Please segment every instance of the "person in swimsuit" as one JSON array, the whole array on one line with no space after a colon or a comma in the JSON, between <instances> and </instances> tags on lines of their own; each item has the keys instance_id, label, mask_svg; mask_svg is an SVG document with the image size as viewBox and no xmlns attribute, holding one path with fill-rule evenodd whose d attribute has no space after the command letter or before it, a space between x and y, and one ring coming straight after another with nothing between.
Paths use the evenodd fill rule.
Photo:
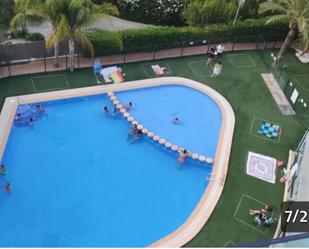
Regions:
<instances>
[{"instance_id":1,"label":"person in swimsuit","mask_svg":"<svg viewBox=\"0 0 309 249\"><path fill-rule=\"evenodd\" d=\"M180 149L178 150L179 156L177 160L179 164L184 164L185 162L186 157L189 156L190 156L191 153L189 152L185 149Z\"/></svg>"},{"instance_id":2,"label":"person in swimsuit","mask_svg":"<svg viewBox=\"0 0 309 249\"><path fill-rule=\"evenodd\" d=\"M10 183L7 182L4 186L5 193L8 195L12 194L11 193L11 188Z\"/></svg>"},{"instance_id":3,"label":"person in swimsuit","mask_svg":"<svg viewBox=\"0 0 309 249\"><path fill-rule=\"evenodd\" d=\"M19 113L17 113L14 119L16 121L22 120L21 119L21 114Z\"/></svg>"},{"instance_id":4,"label":"person in swimsuit","mask_svg":"<svg viewBox=\"0 0 309 249\"><path fill-rule=\"evenodd\" d=\"M132 102L129 102L129 103L125 105L125 109L128 111L132 109Z\"/></svg>"},{"instance_id":5,"label":"person in swimsuit","mask_svg":"<svg viewBox=\"0 0 309 249\"><path fill-rule=\"evenodd\" d=\"M1 164L0 169L0 175L6 175L7 174L7 170L3 164Z\"/></svg>"}]
</instances>

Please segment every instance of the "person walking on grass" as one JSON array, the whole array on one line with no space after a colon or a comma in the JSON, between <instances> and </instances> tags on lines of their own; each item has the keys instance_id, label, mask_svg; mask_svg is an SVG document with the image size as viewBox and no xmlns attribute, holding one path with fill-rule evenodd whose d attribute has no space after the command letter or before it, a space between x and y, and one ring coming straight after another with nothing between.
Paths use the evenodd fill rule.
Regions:
<instances>
[{"instance_id":1,"label":"person walking on grass","mask_svg":"<svg viewBox=\"0 0 309 249\"><path fill-rule=\"evenodd\" d=\"M219 62L215 64L213 70L213 74L210 76L215 78L220 75L222 70L222 64L223 63Z\"/></svg>"}]
</instances>

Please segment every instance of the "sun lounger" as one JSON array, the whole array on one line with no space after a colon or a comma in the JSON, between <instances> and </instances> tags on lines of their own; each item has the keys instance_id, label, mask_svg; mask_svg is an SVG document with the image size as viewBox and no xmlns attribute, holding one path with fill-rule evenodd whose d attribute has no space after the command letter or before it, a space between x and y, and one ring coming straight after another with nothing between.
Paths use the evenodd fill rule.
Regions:
<instances>
[{"instance_id":1,"label":"sun lounger","mask_svg":"<svg viewBox=\"0 0 309 249\"><path fill-rule=\"evenodd\" d=\"M152 65L151 67L157 76L164 75L165 74L164 70L166 69L161 67L158 65Z\"/></svg>"}]
</instances>

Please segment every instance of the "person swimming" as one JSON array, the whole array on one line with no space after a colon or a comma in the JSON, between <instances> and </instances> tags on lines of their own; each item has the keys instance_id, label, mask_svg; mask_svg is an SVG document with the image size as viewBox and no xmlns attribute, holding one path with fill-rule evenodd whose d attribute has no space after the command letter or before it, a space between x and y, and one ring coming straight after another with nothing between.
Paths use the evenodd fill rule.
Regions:
<instances>
[{"instance_id":1,"label":"person swimming","mask_svg":"<svg viewBox=\"0 0 309 249\"><path fill-rule=\"evenodd\" d=\"M140 139L141 139L141 138L143 134L141 130L137 130L137 132L136 132L134 137L132 141L130 142L133 143L134 143Z\"/></svg>"},{"instance_id":2,"label":"person swimming","mask_svg":"<svg viewBox=\"0 0 309 249\"><path fill-rule=\"evenodd\" d=\"M21 119L21 114L19 113L17 113L14 119L16 121L22 120Z\"/></svg>"},{"instance_id":3,"label":"person swimming","mask_svg":"<svg viewBox=\"0 0 309 249\"><path fill-rule=\"evenodd\" d=\"M8 195L12 194L11 193L11 186L9 182L7 182L4 186L5 193Z\"/></svg>"},{"instance_id":4,"label":"person swimming","mask_svg":"<svg viewBox=\"0 0 309 249\"><path fill-rule=\"evenodd\" d=\"M113 113L115 114L119 113L119 109L118 111L117 107L114 107L114 109Z\"/></svg>"},{"instance_id":5,"label":"person swimming","mask_svg":"<svg viewBox=\"0 0 309 249\"><path fill-rule=\"evenodd\" d=\"M45 111L45 108L44 107L40 105L36 105L36 108L37 112L42 113L46 112Z\"/></svg>"},{"instance_id":6,"label":"person swimming","mask_svg":"<svg viewBox=\"0 0 309 249\"><path fill-rule=\"evenodd\" d=\"M104 106L103 110L105 113L109 113L108 107L106 106Z\"/></svg>"},{"instance_id":7,"label":"person swimming","mask_svg":"<svg viewBox=\"0 0 309 249\"><path fill-rule=\"evenodd\" d=\"M0 175L6 175L7 174L7 170L3 164L1 164L0 169Z\"/></svg>"},{"instance_id":8,"label":"person swimming","mask_svg":"<svg viewBox=\"0 0 309 249\"><path fill-rule=\"evenodd\" d=\"M180 122L178 117L175 117L172 121L173 124L179 124L179 122Z\"/></svg>"},{"instance_id":9,"label":"person swimming","mask_svg":"<svg viewBox=\"0 0 309 249\"><path fill-rule=\"evenodd\" d=\"M137 124L133 124L128 134L128 138L129 138L133 135L136 135L138 132Z\"/></svg>"},{"instance_id":10,"label":"person swimming","mask_svg":"<svg viewBox=\"0 0 309 249\"><path fill-rule=\"evenodd\" d=\"M132 109L132 102L129 102L129 103L125 105L125 109L128 111Z\"/></svg>"},{"instance_id":11,"label":"person swimming","mask_svg":"<svg viewBox=\"0 0 309 249\"><path fill-rule=\"evenodd\" d=\"M178 150L179 156L177 159L178 163L180 164L184 164L185 162L186 157L189 156L190 156L191 153L189 152L185 149L180 149Z\"/></svg>"},{"instance_id":12,"label":"person swimming","mask_svg":"<svg viewBox=\"0 0 309 249\"><path fill-rule=\"evenodd\" d=\"M30 125L33 125L34 124L34 120L31 116L28 121L29 126Z\"/></svg>"}]
</instances>

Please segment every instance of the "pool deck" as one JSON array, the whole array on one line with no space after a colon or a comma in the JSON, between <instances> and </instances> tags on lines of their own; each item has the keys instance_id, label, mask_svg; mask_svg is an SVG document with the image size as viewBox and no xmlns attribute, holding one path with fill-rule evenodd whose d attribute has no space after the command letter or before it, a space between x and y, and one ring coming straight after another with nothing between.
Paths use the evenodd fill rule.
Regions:
<instances>
[{"instance_id":1,"label":"pool deck","mask_svg":"<svg viewBox=\"0 0 309 249\"><path fill-rule=\"evenodd\" d=\"M164 85L181 85L193 88L211 97L213 101L217 103L221 111L222 119L221 128L213 166L212 176L206 190L198 204L190 216L183 225L173 232L165 237L150 245L150 247L181 247L195 237L205 224L214 210L223 190L228 168L235 123L235 116L232 107L225 98L216 91L205 85L186 78L176 77L166 77L162 78L158 78L127 82L119 84L105 85L73 89L42 93L18 96L6 98L0 117L0 161L1 161L13 122L16 111L19 104L27 104L62 99L92 95L106 93L110 91L115 92Z\"/></svg>"}]
</instances>

